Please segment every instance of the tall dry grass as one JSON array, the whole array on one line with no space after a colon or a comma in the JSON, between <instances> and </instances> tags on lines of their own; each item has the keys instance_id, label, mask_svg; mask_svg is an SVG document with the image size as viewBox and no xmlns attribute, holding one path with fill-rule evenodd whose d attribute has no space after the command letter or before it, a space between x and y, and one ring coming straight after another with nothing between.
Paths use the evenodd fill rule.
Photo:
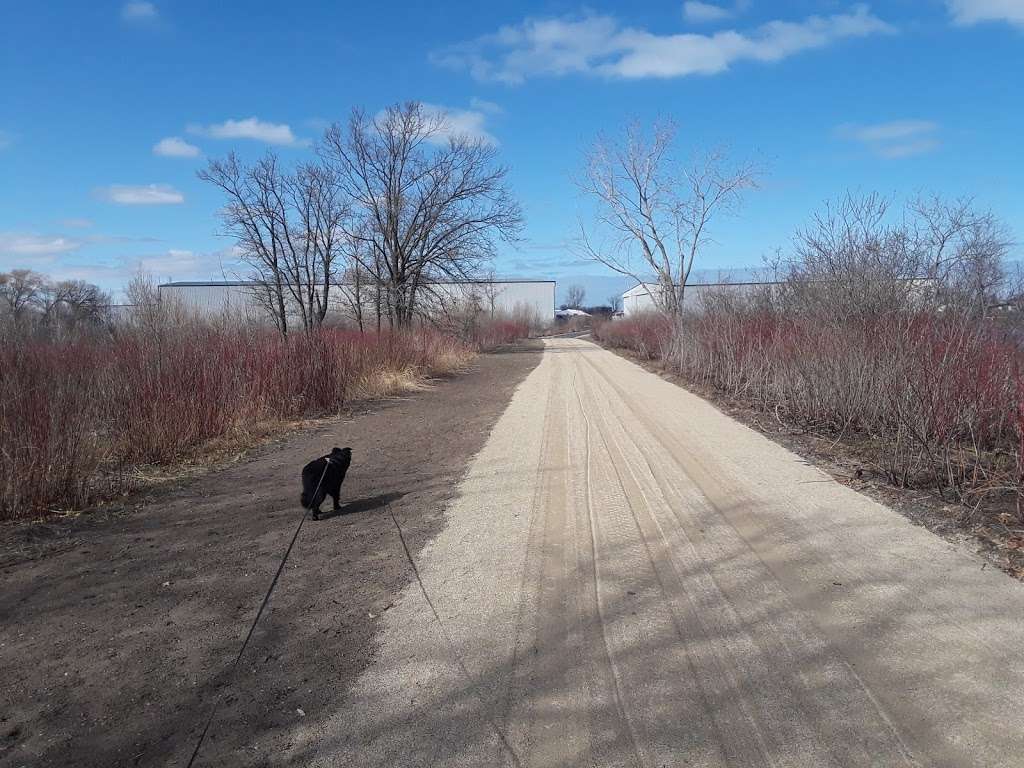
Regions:
<instances>
[{"instance_id":1,"label":"tall dry grass","mask_svg":"<svg viewBox=\"0 0 1024 768\"><path fill-rule=\"evenodd\" d=\"M474 353L468 344L427 328L402 332L366 333L335 329L283 338L271 330L157 317L143 318L133 327L120 327L110 336L58 341L28 337L8 339L0 348L0 520L31 516L55 509L77 509L130 487L129 469L141 464L168 464L193 455L211 440L243 436L271 424L336 413L351 399L393 394L427 377L449 373L465 365Z\"/></svg>"},{"instance_id":2,"label":"tall dry grass","mask_svg":"<svg viewBox=\"0 0 1024 768\"><path fill-rule=\"evenodd\" d=\"M625 348L647 358L661 358L688 379L753 404L795 427L858 441L891 482L901 487L929 487L972 507L997 498L1021 498L1021 462L1024 433L1024 356L1013 329L1000 321L962 315L898 309L881 316L787 312L768 303L733 297L686 316L678 327L655 313L603 324L594 333L606 345Z\"/></svg>"}]
</instances>

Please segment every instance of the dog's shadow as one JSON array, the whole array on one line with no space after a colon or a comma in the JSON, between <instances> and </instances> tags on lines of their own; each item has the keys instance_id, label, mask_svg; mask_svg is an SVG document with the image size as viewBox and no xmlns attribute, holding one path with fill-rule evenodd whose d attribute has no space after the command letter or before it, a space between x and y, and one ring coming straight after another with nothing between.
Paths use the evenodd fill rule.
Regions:
<instances>
[{"instance_id":1,"label":"dog's shadow","mask_svg":"<svg viewBox=\"0 0 1024 768\"><path fill-rule=\"evenodd\" d=\"M337 510L325 510L321 512L318 519L322 521L337 517L375 510L394 502L406 495L405 492L396 491L350 501L344 504Z\"/></svg>"}]
</instances>

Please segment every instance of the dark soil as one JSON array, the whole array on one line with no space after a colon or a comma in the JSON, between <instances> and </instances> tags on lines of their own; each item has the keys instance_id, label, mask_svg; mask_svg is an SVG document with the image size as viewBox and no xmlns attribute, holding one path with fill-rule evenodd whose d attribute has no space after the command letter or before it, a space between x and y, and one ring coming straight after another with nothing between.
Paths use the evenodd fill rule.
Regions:
<instances>
[{"instance_id":1,"label":"dark soil","mask_svg":"<svg viewBox=\"0 0 1024 768\"><path fill-rule=\"evenodd\" d=\"M325 719L335 711L352 681L372 661L379 619L412 576L389 510L398 518L413 556L443 527L445 505L517 386L540 360L539 347L529 345L479 357L471 371L402 398L367 405L361 410L258 449L236 465L150 494L125 511L83 515L60 523L7 525L0 539L0 766L88 766L185 765L215 699L225 695L197 765L277 765L297 721ZM234 677L228 672L302 513L299 502L301 466L336 445L353 447L353 463L342 491L342 513L306 522L270 602Z\"/></svg>"},{"instance_id":2,"label":"dark soil","mask_svg":"<svg viewBox=\"0 0 1024 768\"><path fill-rule=\"evenodd\" d=\"M875 467L872 457L877 454L877 446L859 436L824 434L792 428L752 402L729 396L711 387L698 385L679 375L659 361L644 359L630 351L606 346L611 351L702 397L733 418L806 459L829 474L835 479L897 511L915 523L948 540L968 544L993 566L1020 580L1024 580L1024 528L1017 522L1012 505L1000 504L973 511L950 499L943 499L934 490L896 487L889 483L885 475Z\"/></svg>"}]
</instances>

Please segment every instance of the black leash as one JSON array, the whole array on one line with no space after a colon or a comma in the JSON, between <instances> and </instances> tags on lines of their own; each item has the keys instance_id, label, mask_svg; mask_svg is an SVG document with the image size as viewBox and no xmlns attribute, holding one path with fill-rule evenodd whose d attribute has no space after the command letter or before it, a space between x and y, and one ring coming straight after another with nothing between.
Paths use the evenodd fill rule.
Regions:
<instances>
[{"instance_id":1,"label":"black leash","mask_svg":"<svg viewBox=\"0 0 1024 768\"><path fill-rule=\"evenodd\" d=\"M427 590L407 543L401 526L389 502L385 506L396 528L406 557L424 599L432 613L452 659L458 667L470 687L471 692L476 696L484 711L484 717L490 727L511 759L513 768L522 768L522 763L514 748L498 724L486 712L486 704L477 689L478 683L470 673Z\"/></svg>"},{"instance_id":2,"label":"black leash","mask_svg":"<svg viewBox=\"0 0 1024 768\"><path fill-rule=\"evenodd\" d=\"M285 552L242 645L228 672L228 683L232 680L234 674L276 585L311 508L304 508L304 513ZM217 698L187 764L187 768L191 768L196 760L224 696L228 686L225 683L225 688ZM309 504L314 504L327 471L331 463L329 458L313 495Z\"/></svg>"}]
</instances>

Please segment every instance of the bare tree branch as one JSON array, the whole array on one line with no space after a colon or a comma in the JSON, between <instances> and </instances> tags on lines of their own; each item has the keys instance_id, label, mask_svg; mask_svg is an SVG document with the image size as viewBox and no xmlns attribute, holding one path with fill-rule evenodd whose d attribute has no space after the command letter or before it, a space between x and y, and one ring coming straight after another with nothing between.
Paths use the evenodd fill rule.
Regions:
<instances>
[{"instance_id":1,"label":"bare tree branch","mask_svg":"<svg viewBox=\"0 0 1024 768\"><path fill-rule=\"evenodd\" d=\"M716 216L735 213L745 190L755 188L759 170L752 163L732 165L722 151L711 152L686 167L679 167L671 155L677 132L672 122L658 122L649 135L636 122L627 126L621 141L600 137L586 154L583 172L576 184L584 195L595 203L595 219L589 228L581 223L577 249L585 256L645 285L652 274L658 286L651 296L660 310L677 316L682 311L686 286L696 260L710 242L709 227Z\"/></svg>"}]
</instances>

